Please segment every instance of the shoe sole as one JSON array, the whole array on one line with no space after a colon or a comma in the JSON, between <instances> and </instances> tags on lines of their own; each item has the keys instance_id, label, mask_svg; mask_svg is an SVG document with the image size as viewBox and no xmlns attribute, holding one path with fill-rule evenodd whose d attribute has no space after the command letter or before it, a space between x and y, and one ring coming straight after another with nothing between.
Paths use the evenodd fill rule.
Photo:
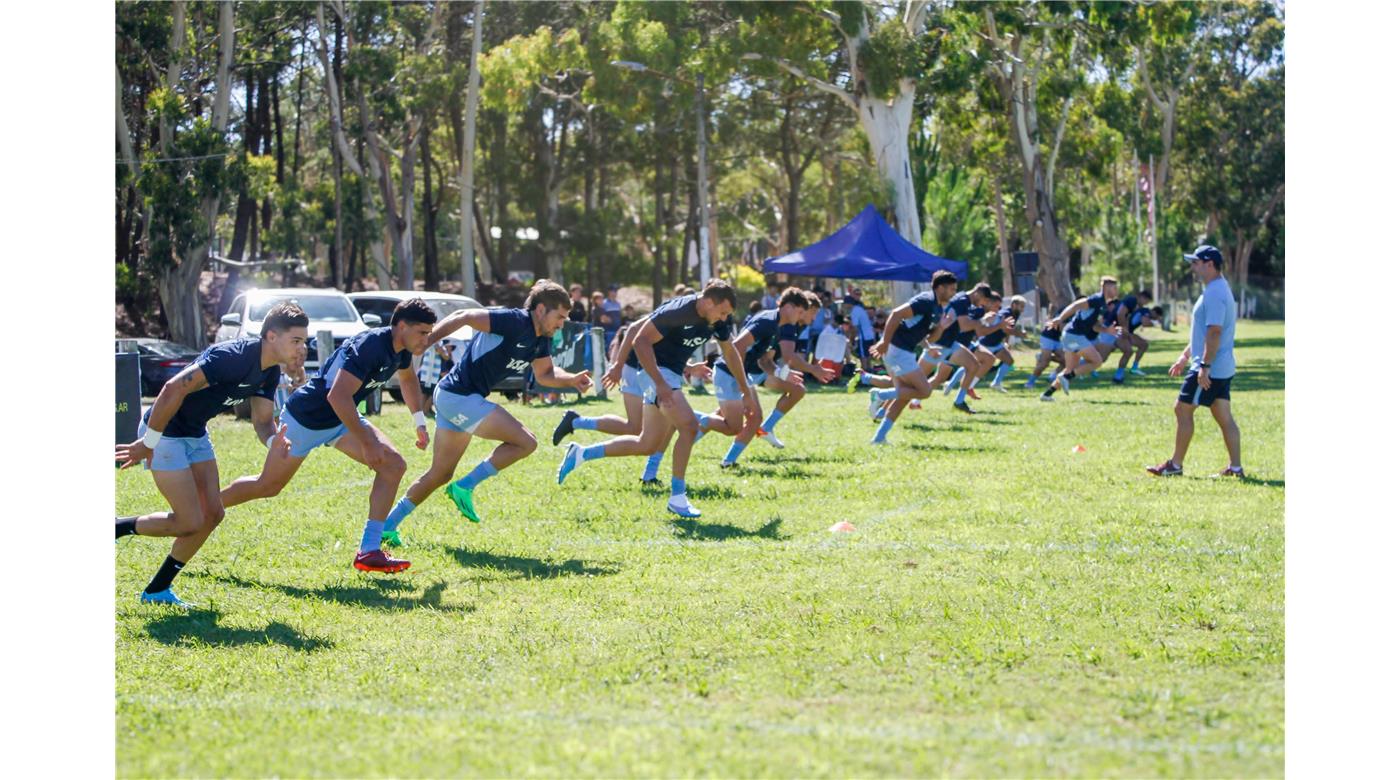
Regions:
<instances>
[{"instance_id":1,"label":"shoe sole","mask_svg":"<svg viewBox=\"0 0 1400 780\"><path fill-rule=\"evenodd\" d=\"M701 517L701 513L689 514L685 514L668 505L667 507L668 511L677 516L686 519L695 519Z\"/></svg>"},{"instance_id":2,"label":"shoe sole","mask_svg":"<svg viewBox=\"0 0 1400 780\"><path fill-rule=\"evenodd\" d=\"M411 565L411 563L406 563L402 566L384 567L376 567L361 563L357 561L353 564L355 569L366 572L389 573L398 573L407 570Z\"/></svg>"},{"instance_id":3,"label":"shoe sole","mask_svg":"<svg viewBox=\"0 0 1400 780\"><path fill-rule=\"evenodd\" d=\"M552 437L553 445L557 447L561 444L564 438L574 432L571 425L568 431L563 431L564 421L562 421L557 425Z\"/></svg>"}]
</instances>

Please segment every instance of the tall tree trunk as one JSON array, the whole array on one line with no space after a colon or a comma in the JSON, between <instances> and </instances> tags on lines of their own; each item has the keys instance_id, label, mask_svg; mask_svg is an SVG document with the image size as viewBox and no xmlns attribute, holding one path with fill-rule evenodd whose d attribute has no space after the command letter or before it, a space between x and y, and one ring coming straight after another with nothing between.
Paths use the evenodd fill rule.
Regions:
<instances>
[{"instance_id":1,"label":"tall tree trunk","mask_svg":"<svg viewBox=\"0 0 1400 780\"><path fill-rule=\"evenodd\" d=\"M475 201L475 181L474 177L477 109L479 97L479 59L483 33L484 0L477 0L473 10L473 35L468 72L468 87L464 112L462 119L459 192L460 226L460 240L462 255L460 274L463 286L463 294L473 298L476 294L477 272L475 261L475 240L472 220L480 217ZM479 237L484 246L489 240L489 234L483 234ZM460 115L453 110L450 115L455 119Z\"/></svg>"},{"instance_id":2,"label":"tall tree trunk","mask_svg":"<svg viewBox=\"0 0 1400 780\"><path fill-rule=\"evenodd\" d=\"M653 307L659 306L662 300L663 273L664 213L664 184L663 180L665 155L664 146L658 137L655 162L654 185L655 237L653 247L653 272L652 277Z\"/></svg>"},{"instance_id":3,"label":"tall tree trunk","mask_svg":"<svg viewBox=\"0 0 1400 780\"><path fill-rule=\"evenodd\" d=\"M679 281L676 245L671 238L675 217L678 181L679 156L672 155L668 173L668 189L665 213L665 248L667 272L667 288L674 288Z\"/></svg>"},{"instance_id":4,"label":"tall tree trunk","mask_svg":"<svg viewBox=\"0 0 1400 780\"><path fill-rule=\"evenodd\" d=\"M432 124L426 120L421 136L423 167L423 207L424 221L423 255L425 290L437 291L440 286L436 240L436 209L432 194L432 178L431 141Z\"/></svg>"},{"instance_id":5,"label":"tall tree trunk","mask_svg":"<svg viewBox=\"0 0 1400 780\"><path fill-rule=\"evenodd\" d=\"M1014 272L1011 253L1009 247L1007 232L1003 197L999 178L995 173L991 176L993 183L993 206L997 224L998 236L998 246L1000 255L1003 278L1002 283L1002 294L1008 298L1016 293L1014 286Z\"/></svg>"},{"instance_id":6,"label":"tall tree trunk","mask_svg":"<svg viewBox=\"0 0 1400 780\"><path fill-rule=\"evenodd\" d=\"M917 246L922 242L908 144L915 90L912 80L900 81L901 90L893 101L887 102L879 100L870 95L862 95L858 100L858 115L875 157L877 170L890 189L896 222L894 226L901 236ZM903 302L923 286L905 282L893 282L894 300Z\"/></svg>"}]
</instances>

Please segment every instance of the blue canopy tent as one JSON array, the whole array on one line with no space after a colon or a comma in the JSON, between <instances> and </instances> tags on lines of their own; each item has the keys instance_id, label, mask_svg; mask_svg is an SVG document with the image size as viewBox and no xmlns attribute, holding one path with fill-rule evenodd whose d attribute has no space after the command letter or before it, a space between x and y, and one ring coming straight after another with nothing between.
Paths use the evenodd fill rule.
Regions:
<instances>
[{"instance_id":1,"label":"blue canopy tent","mask_svg":"<svg viewBox=\"0 0 1400 780\"><path fill-rule=\"evenodd\" d=\"M934 255L907 241L883 219L873 205L867 205L852 221L831 235L813 244L786 255L765 259L763 272L806 276L899 281L928 283L933 273L940 270L952 271L960 280L967 278L968 263Z\"/></svg>"}]
</instances>

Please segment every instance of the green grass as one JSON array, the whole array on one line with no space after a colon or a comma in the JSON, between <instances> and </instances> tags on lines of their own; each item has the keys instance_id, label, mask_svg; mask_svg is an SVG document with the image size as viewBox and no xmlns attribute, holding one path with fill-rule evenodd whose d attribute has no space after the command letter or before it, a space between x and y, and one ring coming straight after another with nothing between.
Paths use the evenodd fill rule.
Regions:
<instances>
[{"instance_id":1,"label":"green grass","mask_svg":"<svg viewBox=\"0 0 1400 780\"><path fill-rule=\"evenodd\" d=\"M403 526L413 570L397 577L358 574L350 565L366 509L369 472L329 449L315 452L283 496L237 508L177 583L178 593L208 608L191 614L138 604L135 597L169 549L167 540L128 538L117 548L117 766L120 776L646 775L765 776L1280 776L1284 762L1283 324L1240 324L1234 407L1243 431L1247 483L1206 478L1227 463L1217 428L1202 411L1184 479L1154 480L1141 469L1170 455L1176 381L1164 373L1185 335L1155 332L1146 378L1076 383L1072 398L1045 405L1021 388L1004 397L986 390L976 418L960 415L939 395L903 417L886 449L872 449L864 395L815 392L781 424L785 452L755 441L734 474L716 467L729 441L713 434L699 445L688 479L704 518L683 522L665 514L665 492L638 487L639 458L589 463L556 488L558 451L547 444L560 408L509 406L542 440L541 450L476 491L482 525L469 524L438 494ZM259 468L262 452L245 424L222 417L212 428L224 481ZM116 476L119 515L162 507L148 474L131 469ZM428 463L412 446L407 413L391 405L378 419L410 459L410 479ZM1010 384L1021 384L1033 355L1022 351ZM458 471L464 474L487 450L477 442ZM615 401L588 403L586 414L621 407ZM851 520L857 532L832 535L827 528ZM714 399L691 396L706 411Z\"/></svg>"}]
</instances>

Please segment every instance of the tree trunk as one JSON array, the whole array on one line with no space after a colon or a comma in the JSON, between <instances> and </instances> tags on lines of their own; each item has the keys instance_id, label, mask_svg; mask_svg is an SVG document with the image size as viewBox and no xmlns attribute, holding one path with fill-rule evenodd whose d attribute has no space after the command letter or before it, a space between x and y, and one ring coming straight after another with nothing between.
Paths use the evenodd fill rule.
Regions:
<instances>
[{"instance_id":1,"label":"tree trunk","mask_svg":"<svg viewBox=\"0 0 1400 780\"><path fill-rule=\"evenodd\" d=\"M400 164L402 201L403 224L398 240L402 247L399 253L399 279L400 289L411 290L415 289L414 282L413 221L414 215L414 183L416 167L417 144L413 130L409 129L405 134L404 145L404 153Z\"/></svg>"},{"instance_id":2,"label":"tree trunk","mask_svg":"<svg viewBox=\"0 0 1400 780\"><path fill-rule=\"evenodd\" d=\"M672 228L675 219L678 179L679 155L672 155L668 173L668 189L664 219L665 228L663 234L666 238L665 247L667 274L667 289L673 289L679 281L679 273L677 255L675 243L671 238Z\"/></svg>"},{"instance_id":3,"label":"tree trunk","mask_svg":"<svg viewBox=\"0 0 1400 780\"><path fill-rule=\"evenodd\" d=\"M664 170L664 144L657 143L654 177L654 187L655 237L653 247L653 272L652 276L653 308L661 305L663 280L664 206L663 202L664 188L663 178Z\"/></svg>"},{"instance_id":4,"label":"tree trunk","mask_svg":"<svg viewBox=\"0 0 1400 780\"><path fill-rule=\"evenodd\" d=\"M1057 316L1066 307L1076 299L1070 281L1070 265L1069 248L1061 236L1050 196L1046 191L1044 175L1037 150L1033 166L1024 171L1023 182L1026 193L1026 219L1031 228L1032 242L1039 256L1038 284L1049 294L1053 316Z\"/></svg>"},{"instance_id":5,"label":"tree trunk","mask_svg":"<svg viewBox=\"0 0 1400 780\"><path fill-rule=\"evenodd\" d=\"M865 93L858 98L857 112L875 158L877 170L889 188L896 220L895 228L901 236L917 246L921 245L921 235L909 153L908 139L911 122L915 88L913 81L907 79L900 82L900 92L892 102L887 103ZM917 285L906 282L893 282L894 301L898 303L908 299L919 289L926 287L927 283Z\"/></svg>"},{"instance_id":6,"label":"tree trunk","mask_svg":"<svg viewBox=\"0 0 1400 780\"><path fill-rule=\"evenodd\" d=\"M479 96L479 56L482 43L484 0L477 0L473 12L473 35L469 66L468 89L464 111L460 162L459 201L460 217L460 240L462 256L460 274L463 285L463 294L473 298L476 294L475 244L472 219L476 216L474 169L476 140L476 118ZM479 237L484 246L489 240L489 234L484 234ZM451 113L455 120L457 115L455 111Z\"/></svg>"},{"instance_id":7,"label":"tree trunk","mask_svg":"<svg viewBox=\"0 0 1400 780\"><path fill-rule=\"evenodd\" d=\"M432 195L431 124L425 121L421 137L423 165L423 202L424 222L423 255L425 290L436 291L440 288L436 238L436 210Z\"/></svg>"},{"instance_id":8,"label":"tree trunk","mask_svg":"<svg viewBox=\"0 0 1400 780\"><path fill-rule=\"evenodd\" d=\"M1001 290L1004 296L1008 298L1016 293L1014 272L1007 234L1004 204L999 177L994 174L992 175L993 187L993 208L997 223L998 237L998 245L1001 261L1001 266L1003 277Z\"/></svg>"}]
</instances>

